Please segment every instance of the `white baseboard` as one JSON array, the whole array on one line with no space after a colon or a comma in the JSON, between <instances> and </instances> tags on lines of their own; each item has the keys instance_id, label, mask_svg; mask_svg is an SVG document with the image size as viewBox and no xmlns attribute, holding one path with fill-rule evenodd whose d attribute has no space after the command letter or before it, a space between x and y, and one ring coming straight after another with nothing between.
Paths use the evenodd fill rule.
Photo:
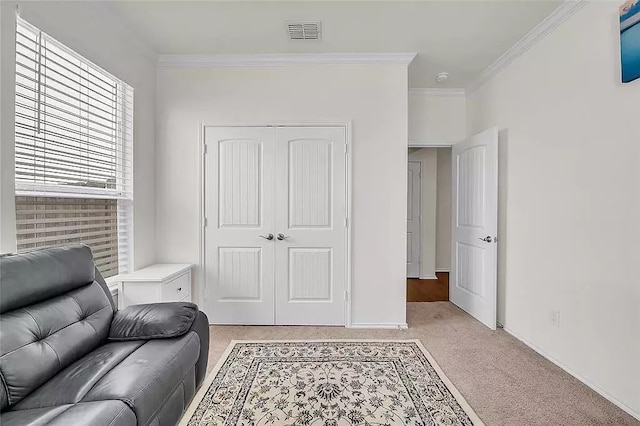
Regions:
<instances>
[{"instance_id":1,"label":"white baseboard","mask_svg":"<svg viewBox=\"0 0 640 426\"><path fill-rule=\"evenodd\" d=\"M436 275L432 275L430 276L422 276L418 279L425 280L436 280L438 279Z\"/></svg>"},{"instance_id":2,"label":"white baseboard","mask_svg":"<svg viewBox=\"0 0 640 426\"><path fill-rule=\"evenodd\" d=\"M448 273L450 272L450 268L435 268L435 272L438 273L436 272Z\"/></svg>"},{"instance_id":3,"label":"white baseboard","mask_svg":"<svg viewBox=\"0 0 640 426\"><path fill-rule=\"evenodd\" d=\"M505 331L556 365L566 372L586 385L606 399L621 409L637 419L640 420L640 414L624 403L623 403L608 393L563 364L535 345L522 338L507 327L503 327L504 331Z\"/></svg>"},{"instance_id":4,"label":"white baseboard","mask_svg":"<svg viewBox=\"0 0 640 426\"><path fill-rule=\"evenodd\" d=\"M400 329L404 330L409 328L407 323L353 323L347 328L377 329Z\"/></svg>"}]
</instances>

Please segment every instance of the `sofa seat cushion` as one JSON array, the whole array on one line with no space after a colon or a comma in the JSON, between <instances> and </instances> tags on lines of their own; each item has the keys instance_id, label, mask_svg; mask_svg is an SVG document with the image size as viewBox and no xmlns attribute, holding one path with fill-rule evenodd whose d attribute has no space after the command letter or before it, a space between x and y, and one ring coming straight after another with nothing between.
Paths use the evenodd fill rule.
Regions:
<instances>
[{"instance_id":1,"label":"sofa seat cushion","mask_svg":"<svg viewBox=\"0 0 640 426\"><path fill-rule=\"evenodd\" d=\"M146 341L129 341L127 342L117 342L106 344L96 349L61 371L50 380L36 390L14 407L19 410L49 407L80 402L93 386L117 365L143 345Z\"/></svg>"},{"instance_id":2,"label":"sofa seat cushion","mask_svg":"<svg viewBox=\"0 0 640 426\"><path fill-rule=\"evenodd\" d=\"M177 387L181 386L188 374L194 375L195 365L199 357L200 343L198 335L193 332L189 332L178 338L153 340L148 341L124 359L100 379L83 398L83 402L109 400L120 400L124 402L134 411L139 425L145 425L154 418Z\"/></svg>"},{"instance_id":3,"label":"sofa seat cushion","mask_svg":"<svg viewBox=\"0 0 640 426\"><path fill-rule=\"evenodd\" d=\"M132 410L122 401L111 400L109 401L102 401L60 405L61 406L21 410L14 410L0 414L0 425L5 426L38 426L42 425L55 426L86 425L136 426L136 417Z\"/></svg>"}]
</instances>

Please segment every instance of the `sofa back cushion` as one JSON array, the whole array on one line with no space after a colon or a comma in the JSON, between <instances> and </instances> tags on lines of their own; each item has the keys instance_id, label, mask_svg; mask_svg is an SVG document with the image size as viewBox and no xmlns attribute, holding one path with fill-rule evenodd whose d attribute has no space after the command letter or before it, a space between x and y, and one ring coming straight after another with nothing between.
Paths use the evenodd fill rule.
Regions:
<instances>
[{"instance_id":1,"label":"sofa back cushion","mask_svg":"<svg viewBox=\"0 0 640 426\"><path fill-rule=\"evenodd\" d=\"M24 253L4 256L0 259L0 312L6 312L46 300L92 282L95 280L95 270L92 257L92 253L89 247L80 244L37 250Z\"/></svg>"},{"instance_id":2,"label":"sofa back cushion","mask_svg":"<svg viewBox=\"0 0 640 426\"><path fill-rule=\"evenodd\" d=\"M62 248L47 249L0 258L0 407L2 411L17 403L64 368L96 348L106 340L113 314L113 310L109 296L95 280L95 271L90 249L85 246L78 245Z\"/></svg>"}]
</instances>

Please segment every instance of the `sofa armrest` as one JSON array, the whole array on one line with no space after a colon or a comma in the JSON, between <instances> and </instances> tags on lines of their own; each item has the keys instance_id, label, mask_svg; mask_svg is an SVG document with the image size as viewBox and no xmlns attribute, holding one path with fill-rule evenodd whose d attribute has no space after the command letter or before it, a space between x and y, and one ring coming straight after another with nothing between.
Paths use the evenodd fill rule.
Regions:
<instances>
[{"instance_id":1,"label":"sofa armrest","mask_svg":"<svg viewBox=\"0 0 640 426\"><path fill-rule=\"evenodd\" d=\"M157 339L178 337L186 333L191 327L198 314L198 306L192 303L182 302L175 302L171 303L161 303L134 305L125 308L114 313L109 334L109 340L116 341Z\"/></svg>"},{"instance_id":2,"label":"sofa armrest","mask_svg":"<svg viewBox=\"0 0 640 426\"><path fill-rule=\"evenodd\" d=\"M189 331L195 332L198 336L200 340L200 353L198 361L196 364L196 389L200 386L204 380L207 368L209 351L209 342L210 338L209 333L209 320L204 312L200 311L198 314Z\"/></svg>"}]
</instances>

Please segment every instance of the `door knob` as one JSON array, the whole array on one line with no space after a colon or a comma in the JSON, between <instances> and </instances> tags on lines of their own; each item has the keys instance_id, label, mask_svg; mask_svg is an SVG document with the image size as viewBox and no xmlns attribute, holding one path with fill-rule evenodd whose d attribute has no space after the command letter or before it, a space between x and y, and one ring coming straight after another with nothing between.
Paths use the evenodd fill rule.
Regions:
<instances>
[{"instance_id":1,"label":"door knob","mask_svg":"<svg viewBox=\"0 0 640 426\"><path fill-rule=\"evenodd\" d=\"M277 237L278 240L281 241L282 241L288 238L288 236L286 236L283 234L278 234Z\"/></svg>"},{"instance_id":2,"label":"door knob","mask_svg":"<svg viewBox=\"0 0 640 426\"><path fill-rule=\"evenodd\" d=\"M479 240L484 241L488 243L491 243L492 241L492 237L490 236L488 236L484 238L478 238Z\"/></svg>"},{"instance_id":3,"label":"door knob","mask_svg":"<svg viewBox=\"0 0 640 426\"><path fill-rule=\"evenodd\" d=\"M267 236L261 235L258 236L260 237L270 241L273 240L274 236L274 235L270 233Z\"/></svg>"}]
</instances>

